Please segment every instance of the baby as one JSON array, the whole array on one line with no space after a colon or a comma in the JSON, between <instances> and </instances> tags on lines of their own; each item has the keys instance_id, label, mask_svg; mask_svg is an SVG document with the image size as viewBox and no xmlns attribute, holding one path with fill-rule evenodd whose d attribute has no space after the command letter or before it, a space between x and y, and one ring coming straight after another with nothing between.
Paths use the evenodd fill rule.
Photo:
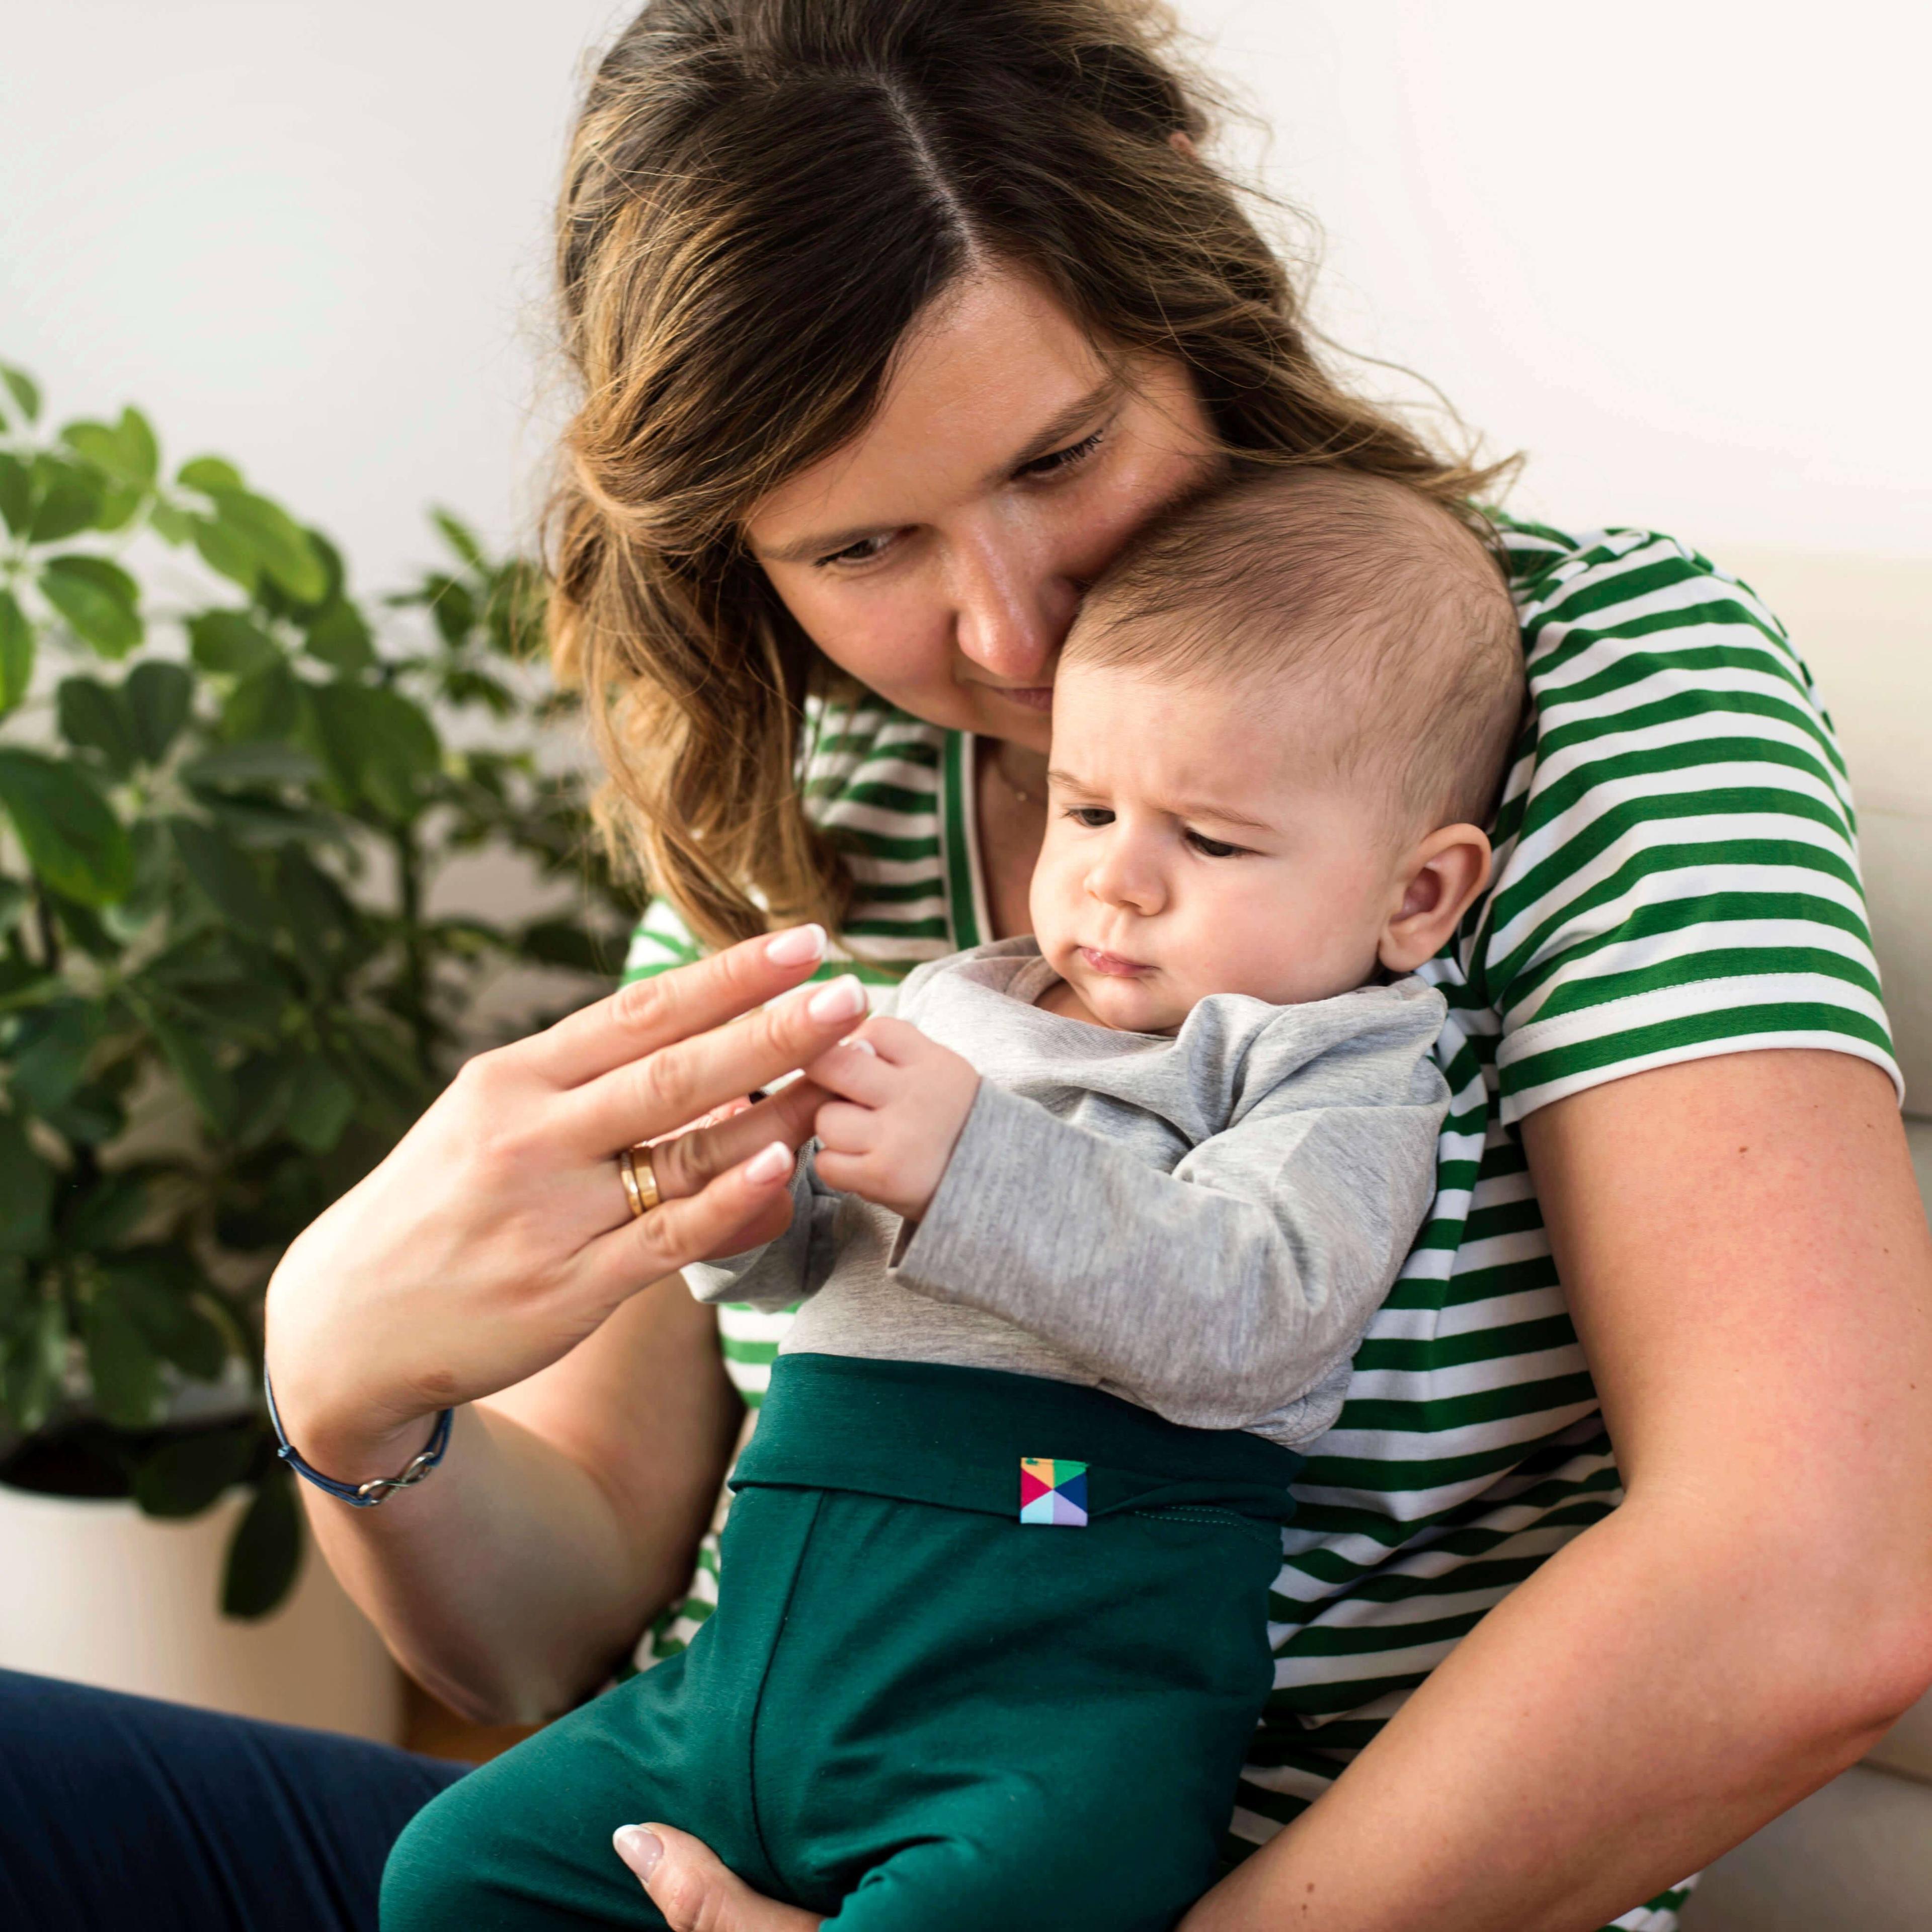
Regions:
<instances>
[{"instance_id":1,"label":"baby","mask_svg":"<svg viewBox=\"0 0 1932 1932\"><path fill-rule=\"evenodd\" d=\"M1273 1678L1266 1616L1300 1448L1334 1423L1357 1344L1427 1214L1448 1090L1430 1055L1444 1003L1414 971L1444 947L1488 879L1487 824L1520 720L1521 648L1499 569L1449 514L1392 483L1324 470L1246 479L1174 512L1088 596L1056 676L1047 835L1031 888L1034 933L920 967L850 1039L806 1070L831 1093L795 1174L791 1227L767 1246L688 1272L704 1299L802 1303L734 1480L719 1606L691 1646L456 1785L411 1826L388 1867L386 1928L662 1924L608 1848L615 1826L659 1819L703 1837L751 1884L851 1927L909 1932L1158 1932L1212 1882L1243 1754Z\"/></svg>"}]
</instances>

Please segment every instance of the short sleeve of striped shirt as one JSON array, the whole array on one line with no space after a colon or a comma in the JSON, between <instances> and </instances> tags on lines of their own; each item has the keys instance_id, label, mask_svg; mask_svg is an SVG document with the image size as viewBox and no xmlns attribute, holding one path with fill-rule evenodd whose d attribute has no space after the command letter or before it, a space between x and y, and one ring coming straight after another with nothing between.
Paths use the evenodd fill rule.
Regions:
<instances>
[{"instance_id":1,"label":"short sleeve of striped shirt","mask_svg":"<svg viewBox=\"0 0 1932 1932\"><path fill-rule=\"evenodd\" d=\"M1642 531L1608 530L1579 539L1508 524L1534 717L1497 826L1497 878L1468 962L1471 985L1501 1022L1496 1067L1502 1119L1507 1124L1562 1096L1646 1068L1756 1047L1828 1046L1874 1060L1898 1082L1858 873L1855 817L1844 766L1810 676L1775 620L1748 587L1675 541Z\"/></svg>"}]
</instances>

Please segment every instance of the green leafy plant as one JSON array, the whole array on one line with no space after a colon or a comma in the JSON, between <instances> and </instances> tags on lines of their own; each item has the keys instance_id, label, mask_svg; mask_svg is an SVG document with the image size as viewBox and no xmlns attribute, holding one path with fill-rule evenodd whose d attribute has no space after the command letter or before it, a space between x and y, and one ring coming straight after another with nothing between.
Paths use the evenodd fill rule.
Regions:
<instances>
[{"instance_id":1,"label":"green leafy plant","mask_svg":"<svg viewBox=\"0 0 1932 1932\"><path fill-rule=\"evenodd\" d=\"M194 1514L239 1483L254 1490L230 1546L223 1607L243 1617L272 1609L292 1582L302 1550L296 1507L259 1407L259 1293L292 1236L383 1156L448 1077L478 990L507 967L609 972L628 922L626 905L585 836L584 781L569 759L544 756L544 732L562 706L529 662L542 618L542 578L526 562L494 560L454 516L434 514L448 562L370 611L351 594L338 552L218 457L199 456L165 475L156 435L139 410L44 431L35 383L0 367L0 1480L76 1494L128 1494L156 1516ZM506 854L567 896L554 916L514 925L434 910L436 885L455 860Z\"/></svg>"}]
</instances>

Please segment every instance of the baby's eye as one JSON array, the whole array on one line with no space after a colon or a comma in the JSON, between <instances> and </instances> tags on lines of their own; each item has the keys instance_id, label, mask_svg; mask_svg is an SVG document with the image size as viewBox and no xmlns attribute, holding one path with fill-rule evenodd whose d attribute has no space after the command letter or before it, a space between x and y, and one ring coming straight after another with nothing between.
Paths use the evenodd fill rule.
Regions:
<instances>
[{"instance_id":1,"label":"baby's eye","mask_svg":"<svg viewBox=\"0 0 1932 1932\"><path fill-rule=\"evenodd\" d=\"M1227 842L1214 839L1190 830L1185 835L1187 841L1197 851L1210 858L1220 859L1244 855L1248 849Z\"/></svg>"},{"instance_id":2,"label":"baby's eye","mask_svg":"<svg viewBox=\"0 0 1932 1932\"><path fill-rule=\"evenodd\" d=\"M1115 814L1110 808L1096 807L1070 807L1066 815L1076 823L1089 829L1096 829L1114 822Z\"/></svg>"}]
</instances>

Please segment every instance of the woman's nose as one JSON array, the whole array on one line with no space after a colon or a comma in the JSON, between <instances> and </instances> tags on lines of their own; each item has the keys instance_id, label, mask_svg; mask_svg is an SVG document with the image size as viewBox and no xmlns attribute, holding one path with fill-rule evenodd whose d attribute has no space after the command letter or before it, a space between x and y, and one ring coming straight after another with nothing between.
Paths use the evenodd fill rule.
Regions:
<instances>
[{"instance_id":1,"label":"woman's nose","mask_svg":"<svg viewBox=\"0 0 1932 1932\"><path fill-rule=\"evenodd\" d=\"M955 547L952 576L957 643L962 654L1000 682L1018 686L1049 682L1049 668L1078 610L1078 586L1010 529L995 529Z\"/></svg>"}]
</instances>

